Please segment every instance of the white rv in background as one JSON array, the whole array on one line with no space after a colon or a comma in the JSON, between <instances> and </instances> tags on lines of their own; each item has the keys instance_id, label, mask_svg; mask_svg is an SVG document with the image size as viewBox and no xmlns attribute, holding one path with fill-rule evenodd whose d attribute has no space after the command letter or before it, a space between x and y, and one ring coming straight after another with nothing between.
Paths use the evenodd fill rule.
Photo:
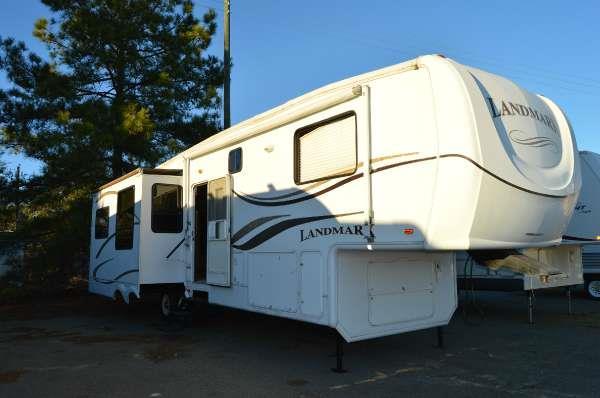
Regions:
<instances>
[{"instance_id":1,"label":"white rv in background","mask_svg":"<svg viewBox=\"0 0 600 398\"><path fill-rule=\"evenodd\" d=\"M581 183L576 144L566 116L550 99L530 93L506 79L433 54L325 86L232 127L192 147L153 169L139 169L102 187L94 194L89 291L111 297L144 298L146 294L161 292L164 312L181 297L207 294L210 303L335 327L347 342L445 325L450 321L457 304L455 261L456 251L475 250L502 252L513 249L544 248L558 245L575 206Z\"/></svg>"},{"instance_id":2,"label":"white rv in background","mask_svg":"<svg viewBox=\"0 0 600 398\"><path fill-rule=\"evenodd\" d=\"M583 269L585 284L585 290L590 298L600 300L600 154L587 151L580 151L581 167L583 186L573 215L564 237L565 241L583 244Z\"/></svg>"}]
</instances>

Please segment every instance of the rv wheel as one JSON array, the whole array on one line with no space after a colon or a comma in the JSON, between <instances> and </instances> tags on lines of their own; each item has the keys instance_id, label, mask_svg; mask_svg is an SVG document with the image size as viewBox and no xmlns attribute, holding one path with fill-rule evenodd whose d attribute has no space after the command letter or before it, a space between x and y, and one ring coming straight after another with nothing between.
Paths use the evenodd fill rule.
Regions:
<instances>
[{"instance_id":1,"label":"rv wheel","mask_svg":"<svg viewBox=\"0 0 600 398\"><path fill-rule=\"evenodd\" d=\"M171 292L166 291L162 293L160 303L161 314L164 318L168 318L172 315L174 303L173 298Z\"/></svg>"},{"instance_id":2,"label":"rv wheel","mask_svg":"<svg viewBox=\"0 0 600 398\"><path fill-rule=\"evenodd\" d=\"M591 279L586 281L585 285L586 291L589 297L594 300L600 300L600 279Z\"/></svg>"}]
</instances>

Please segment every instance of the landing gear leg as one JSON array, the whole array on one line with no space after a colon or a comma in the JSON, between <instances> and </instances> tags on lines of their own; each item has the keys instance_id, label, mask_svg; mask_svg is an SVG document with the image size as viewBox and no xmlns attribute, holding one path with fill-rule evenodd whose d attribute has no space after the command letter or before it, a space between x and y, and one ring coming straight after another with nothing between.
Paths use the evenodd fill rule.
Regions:
<instances>
[{"instance_id":1,"label":"landing gear leg","mask_svg":"<svg viewBox=\"0 0 600 398\"><path fill-rule=\"evenodd\" d=\"M533 318L533 310L534 306L533 301L533 290L528 290L528 300L529 324L533 325L532 324L534 323Z\"/></svg>"},{"instance_id":2,"label":"landing gear leg","mask_svg":"<svg viewBox=\"0 0 600 398\"><path fill-rule=\"evenodd\" d=\"M343 359L344 351L343 353L344 343L345 343L342 336L338 333L336 333L336 367L331 369L333 372L338 373L345 373L348 371L347 370L343 368Z\"/></svg>"},{"instance_id":3,"label":"landing gear leg","mask_svg":"<svg viewBox=\"0 0 600 398\"><path fill-rule=\"evenodd\" d=\"M436 328L437 332L437 347L441 349L445 348L444 347L444 331L442 326L439 326Z\"/></svg>"},{"instance_id":4,"label":"landing gear leg","mask_svg":"<svg viewBox=\"0 0 600 398\"><path fill-rule=\"evenodd\" d=\"M572 309L572 295L571 286L569 286L566 288L566 292L568 303L568 315L572 315L573 314Z\"/></svg>"}]
</instances>

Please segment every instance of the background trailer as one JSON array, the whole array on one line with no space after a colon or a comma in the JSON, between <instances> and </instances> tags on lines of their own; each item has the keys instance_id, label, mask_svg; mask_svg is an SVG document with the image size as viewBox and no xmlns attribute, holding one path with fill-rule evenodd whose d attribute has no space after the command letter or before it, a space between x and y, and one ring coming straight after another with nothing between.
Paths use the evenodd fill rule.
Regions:
<instances>
[{"instance_id":1,"label":"background trailer","mask_svg":"<svg viewBox=\"0 0 600 398\"><path fill-rule=\"evenodd\" d=\"M596 300L600 300L600 155L596 153L587 151L580 151L581 167L583 186L575 210L564 237L565 241L576 243L583 245L583 269L585 284L585 289L589 297Z\"/></svg>"}]
</instances>

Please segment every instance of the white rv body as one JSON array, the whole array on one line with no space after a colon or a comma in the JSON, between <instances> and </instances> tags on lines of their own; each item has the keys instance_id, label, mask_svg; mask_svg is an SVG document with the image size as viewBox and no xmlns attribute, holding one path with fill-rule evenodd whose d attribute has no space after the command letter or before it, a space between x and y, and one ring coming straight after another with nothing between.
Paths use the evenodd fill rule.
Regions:
<instances>
[{"instance_id":1,"label":"white rv body","mask_svg":"<svg viewBox=\"0 0 600 398\"><path fill-rule=\"evenodd\" d=\"M108 275L120 275L118 251L96 252L106 239L95 242L93 230L90 290L110 296L122 288L137 295L148 284L183 283L187 297L206 291L211 303L335 327L348 342L447 324L456 308L455 252L461 250L545 247L558 244L575 205L581 182L576 144L566 117L551 100L529 93L506 79L436 56L424 56L414 60L331 84L241 123L194 146L160 165L157 170L181 170L181 177L139 173L116 184L132 185L141 180L139 192L150 193L150 176L154 182L180 177L183 226L181 233L159 234L149 231L150 201L147 196L136 197L135 213L143 215L134 232L139 242L131 257L139 258L139 280L116 281ZM104 194L118 185L104 187L95 197L93 210L107 205L112 219L117 207ZM113 270L103 266L104 274L93 270L113 255ZM163 282L164 271L177 276ZM114 223L109 222L109 233L114 233Z\"/></svg>"}]
</instances>

